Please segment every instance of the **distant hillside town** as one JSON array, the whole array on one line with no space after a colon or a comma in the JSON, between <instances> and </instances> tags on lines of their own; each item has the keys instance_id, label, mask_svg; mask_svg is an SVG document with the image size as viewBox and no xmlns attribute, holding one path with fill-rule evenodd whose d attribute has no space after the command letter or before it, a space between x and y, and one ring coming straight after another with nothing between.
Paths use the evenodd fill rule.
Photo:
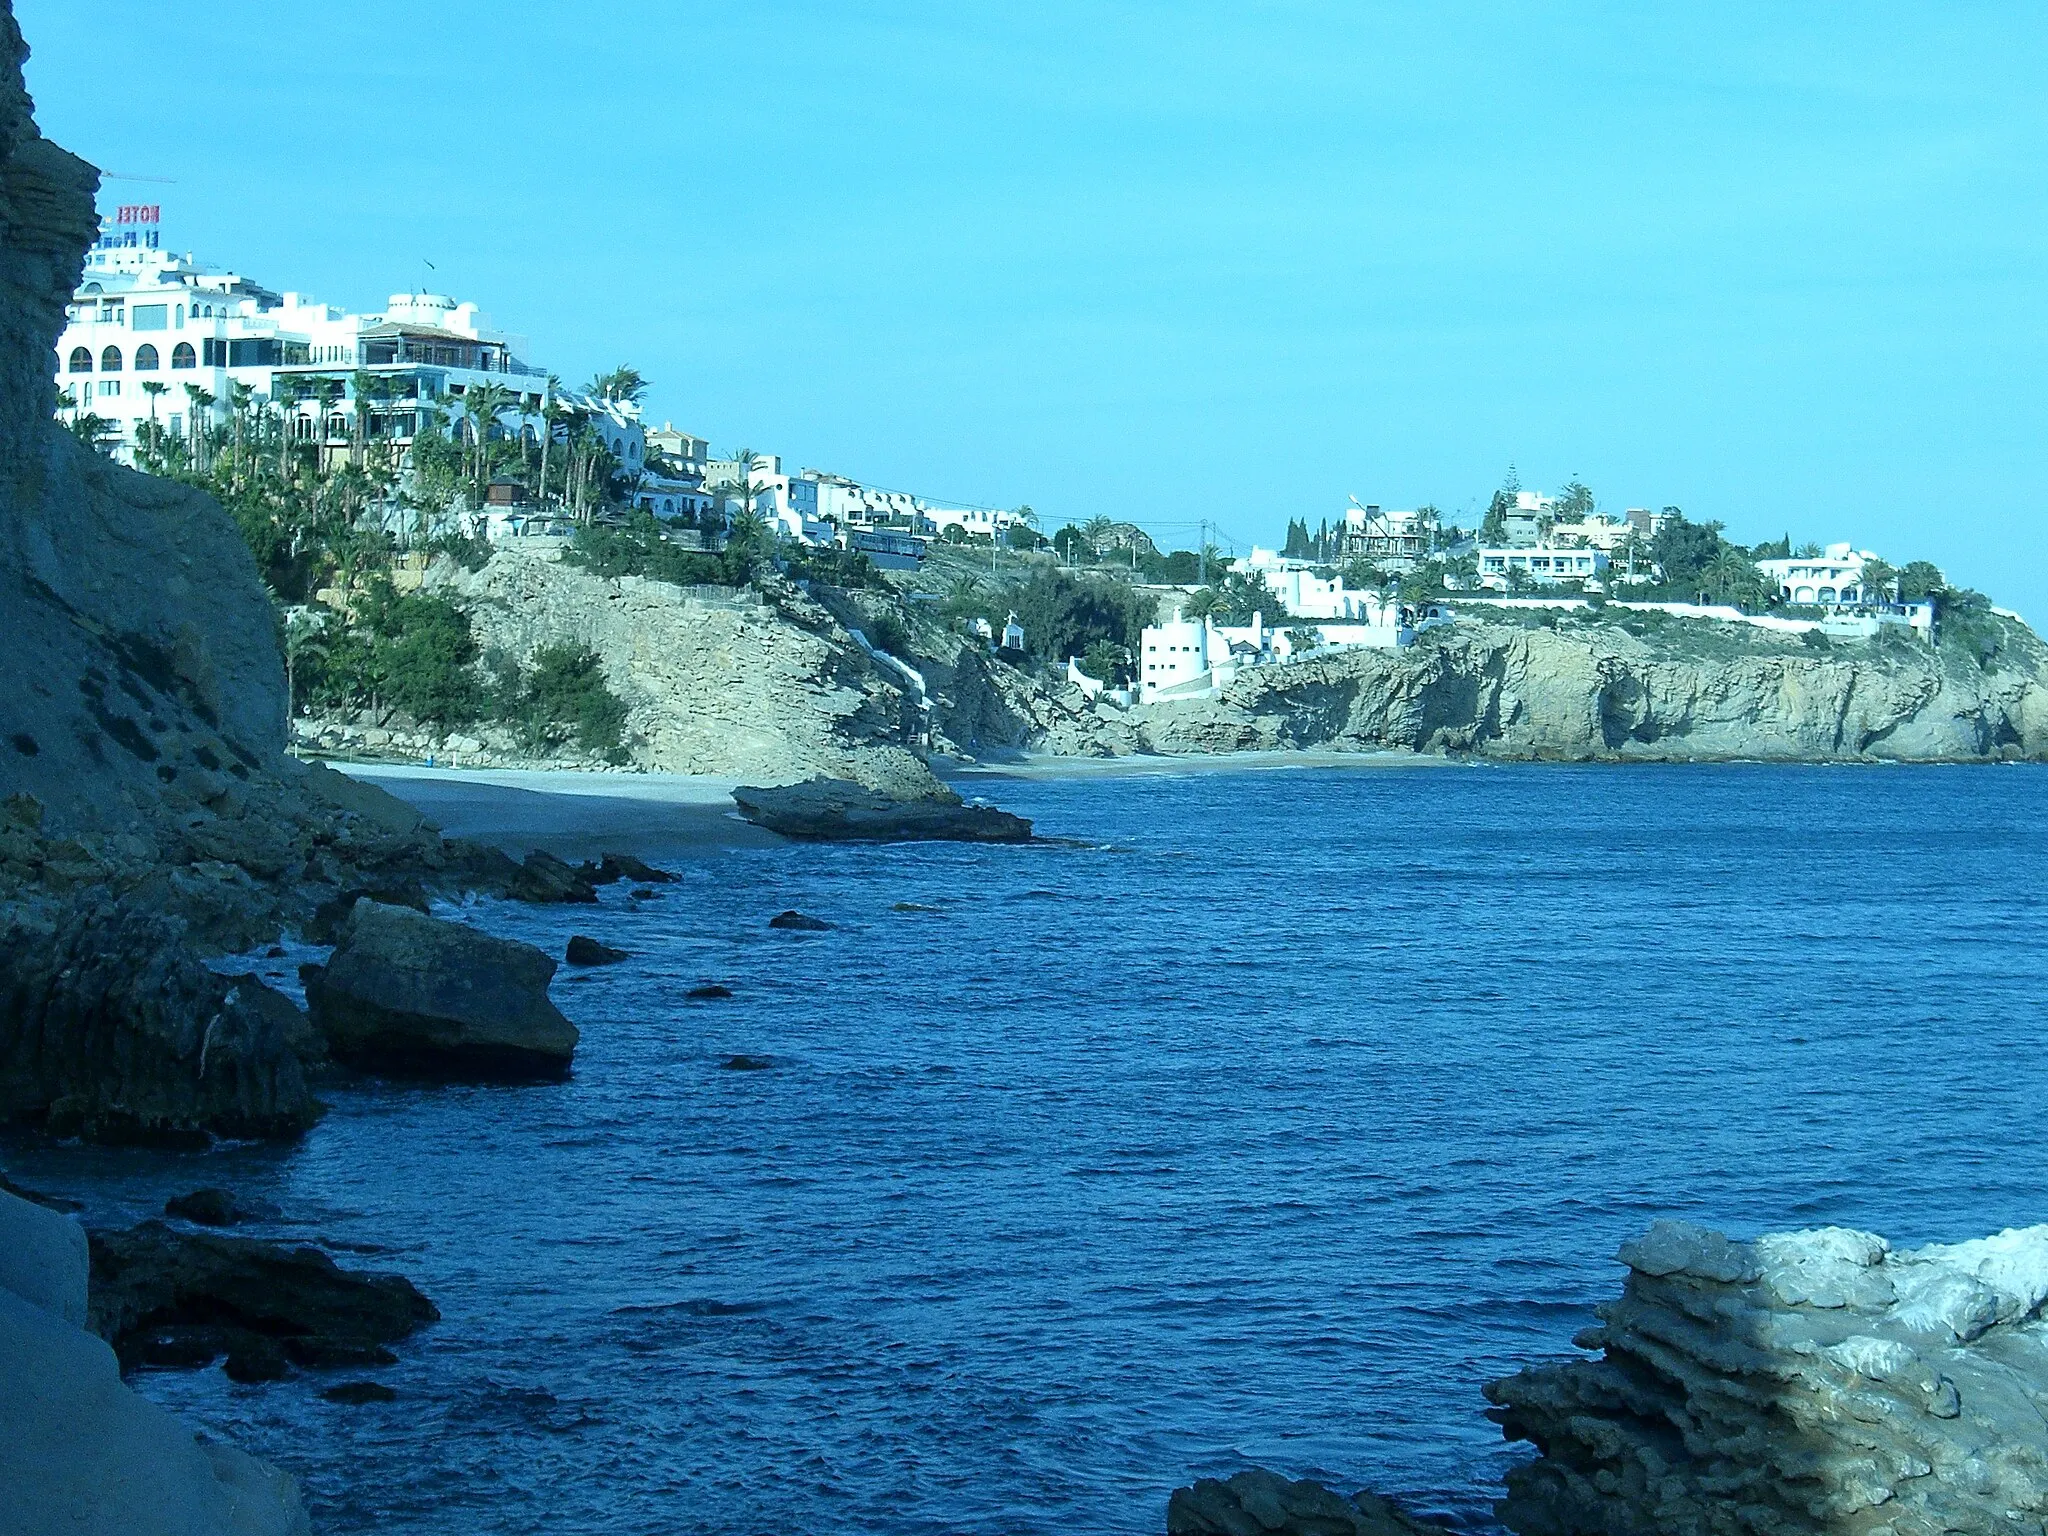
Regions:
<instances>
[{"instance_id":1,"label":"distant hillside town","mask_svg":"<svg viewBox=\"0 0 2048 1536\"><path fill-rule=\"evenodd\" d=\"M380 699L375 651L430 608L401 602L437 552L474 564L496 550L553 551L603 577L645 575L687 586L747 586L768 569L808 590L882 588L937 602L927 569L949 582L944 610L993 653L1024 657L1112 704L1214 695L1242 670L1345 649L1402 649L1464 617L1527 610L1644 610L1825 640L1865 640L1889 631L1931 644L1939 622L1994 611L1922 560L1894 565L1852 542L1740 544L1674 506L1604 509L1576 478L1552 495L1524 488L1512 468L1469 528L1427 505L1404 510L1356 500L1334 515L1292 515L1279 548L1241 547L1204 522L1191 548L1163 549L1140 524L1100 514L1045 533L1031 507L988 508L911 494L742 448L715 454L704 435L644 419L648 380L628 365L572 387L535 360L526 336L497 327L476 303L425 291L393 293L378 312L352 312L165 249L159 205L122 205L107 219L83 269L54 358L59 416L81 439L135 467L207 485L235 515L294 634L303 629L314 697ZM1052 606L1014 591L1017 582L1067 583ZM905 667L865 635L852 629L886 670ZM593 680L603 657L570 658Z\"/></svg>"}]
</instances>

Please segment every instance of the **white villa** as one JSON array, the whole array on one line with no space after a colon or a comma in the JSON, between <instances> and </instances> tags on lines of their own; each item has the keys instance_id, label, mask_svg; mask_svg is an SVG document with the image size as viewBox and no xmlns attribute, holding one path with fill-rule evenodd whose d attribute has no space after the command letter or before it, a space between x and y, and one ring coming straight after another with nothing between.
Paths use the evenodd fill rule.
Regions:
<instances>
[{"instance_id":1,"label":"white villa","mask_svg":"<svg viewBox=\"0 0 2048 1536\"><path fill-rule=\"evenodd\" d=\"M1353 594L1363 598L1354 618L1305 626L1268 627L1257 613L1243 626L1218 625L1210 617L1190 621L1177 609L1172 619L1142 630L1136 694L1139 701L1204 697L1228 685L1244 667L1284 663L1295 659L1297 631L1306 627L1314 632L1313 650L1406 648L1423 630L1453 623L1449 610L1441 605L1405 606L1375 594Z\"/></svg>"},{"instance_id":2,"label":"white villa","mask_svg":"<svg viewBox=\"0 0 2048 1536\"><path fill-rule=\"evenodd\" d=\"M1340 575L1319 576L1314 562L1282 556L1275 551L1255 546L1240 569L1261 578L1269 590L1279 597L1289 616L1308 619L1349 620L1365 618L1368 608L1379 603L1377 594L1348 589Z\"/></svg>"},{"instance_id":3,"label":"white villa","mask_svg":"<svg viewBox=\"0 0 2048 1536\"><path fill-rule=\"evenodd\" d=\"M1609 557L1604 551L1586 548L1564 548L1550 543L1527 547L1479 547L1476 552L1479 584L1487 590L1504 591L1510 587L1510 572L1523 572L1534 585L1555 585L1569 579L1593 583L1600 581L1610 565Z\"/></svg>"},{"instance_id":4,"label":"white villa","mask_svg":"<svg viewBox=\"0 0 2048 1536\"><path fill-rule=\"evenodd\" d=\"M501 422L537 442L548 397L545 372L526 363L527 339L492 328L475 304L426 293L392 295L382 313L353 314L291 292L279 294L235 273L219 273L161 248L157 206L125 205L89 253L55 353L61 420L96 414L118 438L116 455L130 462L147 422L174 438L191 439L199 416L224 421L235 385L289 410L294 437L335 451L352 443L358 411L352 395L359 375L370 381L362 411L366 437L409 444L428 411L459 402L468 389L488 383L508 390L510 400Z\"/></svg>"},{"instance_id":5,"label":"white villa","mask_svg":"<svg viewBox=\"0 0 2048 1536\"><path fill-rule=\"evenodd\" d=\"M1777 585L1781 598L1798 605L1847 606L1883 599L1887 594L1865 592L1863 580L1864 563L1879 558L1869 551L1857 551L1847 542L1829 545L1819 557L1767 558L1756 562L1758 570Z\"/></svg>"}]
</instances>

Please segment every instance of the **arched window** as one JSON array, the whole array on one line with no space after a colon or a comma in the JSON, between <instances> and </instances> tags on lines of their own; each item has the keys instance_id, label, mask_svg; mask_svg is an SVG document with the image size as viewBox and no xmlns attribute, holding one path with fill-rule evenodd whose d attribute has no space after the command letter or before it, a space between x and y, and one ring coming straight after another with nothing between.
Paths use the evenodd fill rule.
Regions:
<instances>
[{"instance_id":1,"label":"arched window","mask_svg":"<svg viewBox=\"0 0 2048 1536\"><path fill-rule=\"evenodd\" d=\"M87 348L75 347L70 353L68 361L68 371L74 374L90 373L93 367L91 354Z\"/></svg>"},{"instance_id":2,"label":"arched window","mask_svg":"<svg viewBox=\"0 0 2048 1536\"><path fill-rule=\"evenodd\" d=\"M101 372L116 372L121 370L123 366L122 356L117 346L108 346L102 353L100 362Z\"/></svg>"},{"instance_id":3,"label":"arched window","mask_svg":"<svg viewBox=\"0 0 2048 1536\"><path fill-rule=\"evenodd\" d=\"M138 371L154 371L160 367L159 355L156 348L151 344L145 343L137 348L134 367Z\"/></svg>"},{"instance_id":4,"label":"arched window","mask_svg":"<svg viewBox=\"0 0 2048 1536\"><path fill-rule=\"evenodd\" d=\"M173 369L189 369L196 367L196 354L194 348L188 343L179 343L174 347L171 365Z\"/></svg>"},{"instance_id":5,"label":"arched window","mask_svg":"<svg viewBox=\"0 0 2048 1536\"><path fill-rule=\"evenodd\" d=\"M180 305L175 307L175 319L174 323L177 328L182 328L185 320L185 311L184 306Z\"/></svg>"}]
</instances>

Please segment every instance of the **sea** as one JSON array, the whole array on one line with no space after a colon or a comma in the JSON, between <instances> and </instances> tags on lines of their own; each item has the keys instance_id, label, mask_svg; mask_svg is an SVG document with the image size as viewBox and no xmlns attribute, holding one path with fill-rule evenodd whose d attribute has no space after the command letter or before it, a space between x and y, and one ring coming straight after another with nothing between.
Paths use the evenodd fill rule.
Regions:
<instances>
[{"instance_id":1,"label":"sea","mask_svg":"<svg viewBox=\"0 0 2048 1536\"><path fill-rule=\"evenodd\" d=\"M554 996L583 1032L572 1080L542 1087L337 1087L327 1117L301 1144L170 1155L9 1141L15 1178L85 1199L95 1221L142 1219L172 1193L217 1184L283 1212L260 1235L326 1244L346 1263L408 1274L443 1314L378 1372L397 1400L345 1407L318 1394L358 1370L238 1387L216 1370L140 1374L138 1391L297 1474L321 1533L1158 1533L1174 1486L1255 1465L1389 1494L1420 1514L1487 1530L1503 1471L1525 1455L1485 1417L1485 1382L1560 1357L1622 1281L1616 1246L1663 1216L1743 1234L1843 1223L1908 1247L2048 1221L2048 771L2026 767L1427 765L974 780L966 788L1037 820L1039 846L808 846L680 851L658 900L610 887L598 909L475 904L454 915L556 952L578 931L631 950L624 964L556 976ZM787 908L831 923L814 934L768 927Z\"/></svg>"}]
</instances>

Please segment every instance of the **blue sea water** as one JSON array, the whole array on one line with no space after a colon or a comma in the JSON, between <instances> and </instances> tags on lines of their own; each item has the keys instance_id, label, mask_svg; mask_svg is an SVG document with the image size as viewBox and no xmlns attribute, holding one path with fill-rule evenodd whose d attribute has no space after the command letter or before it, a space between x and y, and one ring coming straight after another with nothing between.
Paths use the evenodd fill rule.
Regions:
<instances>
[{"instance_id":1,"label":"blue sea water","mask_svg":"<svg viewBox=\"0 0 2048 1536\"><path fill-rule=\"evenodd\" d=\"M470 919L552 948L582 930L634 950L630 963L556 978L556 998L584 1032L573 1081L535 1088L349 1088L302 1146L170 1156L12 1145L16 1176L87 1196L99 1218L147 1214L170 1192L216 1182L283 1207L277 1234L389 1249L341 1258L409 1273L444 1313L382 1373L398 1401L345 1408L318 1398L319 1377L237 1388L215 1371L142 1375L140 1390L297 1472L323 1532L1157 1532L1173 1485L1254 1463L1395 1494L1422 1510L1481 1527L1511 1450L1481 1413L1483 1381L1558 1354L1620 1280L1616 1244L1661 1215L1746 1233L1834 1222L1871 1228L1904 1246L2048 1220L2048 1050L2048 774L2032 768L1470 767L1185 773L983 787L1075 847L791 847L697 853L662 899L631 911L620 886L600 911L479 906ZM768 930L786 906L835 923L822 935ZM698 1005L681 993L716 979L737 995ZM724 1070L735 1052L770 1059L768 1071Z\"/></svg>"}]
</instances>

